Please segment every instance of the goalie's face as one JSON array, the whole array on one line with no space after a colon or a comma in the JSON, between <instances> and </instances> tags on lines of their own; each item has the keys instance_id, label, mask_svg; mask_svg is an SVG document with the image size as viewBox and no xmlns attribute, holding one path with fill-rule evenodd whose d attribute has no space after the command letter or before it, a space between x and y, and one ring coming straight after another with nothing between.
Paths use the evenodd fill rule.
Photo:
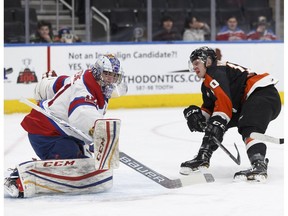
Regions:
<instances>
[{"instance_id":1,"label":"goalie's face","mask_svg":"<svg viewBox=\"0 0 288 216\"><path fill-rule=\"evenodd\" d=\"M114 84L121 82L121 74L112 72L104 71L102 73L102 81L105 85Z\"/></svg>"},{"instance_id":2,"label":"goalie's face","mask_svg":"<svg viewBox=\"0 0 288 216\"><path fill-rule=\"evenodd\" d=\"M198 77L200 78L204 78L206 73L207 68L206 68L204 63L203 61L199 59L195 59L191 64L191 61L188 62L188 66L190 71L193 72L195 72Z\"/></svg>"}]
</instances>

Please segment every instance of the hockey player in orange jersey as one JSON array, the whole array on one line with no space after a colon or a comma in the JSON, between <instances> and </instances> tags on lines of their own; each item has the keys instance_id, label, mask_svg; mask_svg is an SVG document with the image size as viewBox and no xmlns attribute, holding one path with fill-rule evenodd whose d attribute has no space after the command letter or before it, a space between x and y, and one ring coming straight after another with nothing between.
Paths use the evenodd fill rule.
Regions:
<instances>
[{"instance_id":1,"label":"hockey player in orange jersey","mask_svg":"<svg viewBox=\"0 0 288 216\"><path fill-rule=\"evenodd\" d=\"M267 73L259 74L239 65L229 62L222 62L217 60L217 56L214 50L205 46L194 50L190 55L189 64L189 70L196 73L199 78L203 78L203 82L201 87L203 103L200 107L192 105L185 109L183 113L187 121L188 126L191 131L205 132L202 143L197 156L193 159L182 163L180 173L186 175L202 168L208 168L210 165L210 159L213 153L218 147L213 141L212 136L219 140L218 141L222 142L225 132L232 127L237 127L238 131L246 145L247 154L252 166L251 169L246 170L235 173L234 178L239 179L261 181L267 179L267 170L268 160L266 157L266 144L259 140L250 138L251 132L265 133L269 123L279 115L281 108L281 103L279 94L277 90L274 86L278 81Z\"/></svg>"}]
</instances>

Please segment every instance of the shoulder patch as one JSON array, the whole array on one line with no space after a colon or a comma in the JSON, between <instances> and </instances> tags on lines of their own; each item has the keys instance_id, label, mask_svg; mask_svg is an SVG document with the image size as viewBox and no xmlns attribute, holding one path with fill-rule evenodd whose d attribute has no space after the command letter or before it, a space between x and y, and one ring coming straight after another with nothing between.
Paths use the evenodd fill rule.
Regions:
<instances>
[{"instance_id":1,"label":"shoulder patch","mask_svg":"<svg viewBox=\"0 0 288 216\"><path fill-rule=\"evenodd\" d=\"M85 102L90 103L96 105L97 105L97 99L90 95L87 95L85 98Z\"/></svg>"},{"instance_id":2,"label":"shoulder patch","mask_svg":"<svg viewBox=\"0 0 288 216\"><path fill-rule=\"evenodd\" d=\"M215 88L219 86L219 84L214 78L209 84L211 88L215 89Z\"/></svg>"}]
</instances>

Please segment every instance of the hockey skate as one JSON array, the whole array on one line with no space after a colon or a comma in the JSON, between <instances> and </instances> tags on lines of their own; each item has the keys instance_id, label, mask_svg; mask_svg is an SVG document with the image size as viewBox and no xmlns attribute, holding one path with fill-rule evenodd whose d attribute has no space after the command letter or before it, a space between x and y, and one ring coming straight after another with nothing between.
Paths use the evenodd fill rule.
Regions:
<instances>
[{"instance_id":1,"label":"hockey skate","mask_svg":"<svg viewBox=\"0 0 288 216\"><path fill-rule=\"evenodd\" d=\"M180 174L184 175L188 175L194 172L199 171L206 170L210 165L210 159L212 155L212 151L208 149L200 149L200 150L197 156L193 159L182 163L181 165Z\"/></svg>"},{"instance_id":2,"label":"hockey skate","mask_svg":"<svg viewBox=\"0 0 288 216\"><path fill-rule=\"evenodd\" d=\"M246 170L240 171L234 174L234 180L237 181L242 181L261 182L265 182L267 179L267 168L269 160L267 158L264 160L258 160L253 162L251 168Z\"/></svg>"},{"instance_id":3,"label":"hockey skate","mask_svg":"<svg viewBox=\"0 0 288 216\"><path fill-rule=\"evenodd\" d=\"M4 187L5 191L12 197L17 198L23 198L24 196L23 189L22 191L22 186L21 182L19 178L17 169L14 169L12 173L11 172L10 177L5 178Z\"/></svg>"}]
</instances>

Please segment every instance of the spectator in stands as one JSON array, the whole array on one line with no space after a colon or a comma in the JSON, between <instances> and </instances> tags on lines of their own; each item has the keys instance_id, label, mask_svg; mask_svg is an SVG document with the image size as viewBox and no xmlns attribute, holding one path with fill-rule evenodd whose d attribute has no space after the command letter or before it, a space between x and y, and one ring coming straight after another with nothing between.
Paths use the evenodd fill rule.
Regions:
<instances>
[{"instance_id":1,"label":"spectator in stands","mask_svg":"<svg viewBox=\"0 0 288 216\"><path fill-rule=\"evenodd\" d=\"M252 30L252 31L248 33L248 40L264 40L268 41L272 40L276 40L277 38L273 31L270 29L268 29L269 25L265 16L261 16L258 18L258 22L255 30Z\"/></svg>"},{"instance_id":2,"label":"spectator in stands","mask_svg":"<svg viewBox=\"0 0 288 216\"><path fill-rule=\"evenodd\" d=\"M173 20L171 16L164 16L161 20L161 29L157 32L155 34L153 38L153 41L169 41L182 40L181 34L180 33L177 29L173 27Z\"/></svg>"},{"instance_id":3,"label":"spectator in stands","mask_svg":"<svg viewBox=\"0 0 288 216\"><path fill-rule=\"evenodd\" d=\"M55 42L68 43L81 42L81 40L78 36L74 35L71 33L69 28L65 27L61 28L58 32L58 36L56 37L55 38Z\"/></svg>"},{"instance_id":4,"label":"spectator in stands","mask_svg":"<svg viewBox=\"0 0 288 216\"><path fill-rule=\"evenodd\" d=\"M236 17L234 16L230 16L232 17L229 17L225 26L223 26L221 30L217 33L216 40L221 41L229 41L246 40L247 38L247 37L244 31L238 27L238 22Z\"/></svg>"},{"instance_id":5,"label":"spectator in stands","mask_svg":"<svg viewBox=\"0 0 288 216\"><path fill-rule=\"evenodd\" d=\"M183 34L183 40L186 41L204 41L205 39L205 35L209 34L210 32L210 28L207 23L202 22L198 21L196 17L193 17L186 19L184 29L185 27L185 30Z\"/></svg>"},{"instance_id":6,"label":"spectator in stands","mask_svg":"<svg viewBox=\"0 0 288 216\"><path fill-rule=\"evenodd\" d=\"M54 37L51 23L44 21L39 21L37 25L37 29L36 33L31 35L30 40L31 43L53 43L54 41Z\"/></svg>"}]
</instances>

